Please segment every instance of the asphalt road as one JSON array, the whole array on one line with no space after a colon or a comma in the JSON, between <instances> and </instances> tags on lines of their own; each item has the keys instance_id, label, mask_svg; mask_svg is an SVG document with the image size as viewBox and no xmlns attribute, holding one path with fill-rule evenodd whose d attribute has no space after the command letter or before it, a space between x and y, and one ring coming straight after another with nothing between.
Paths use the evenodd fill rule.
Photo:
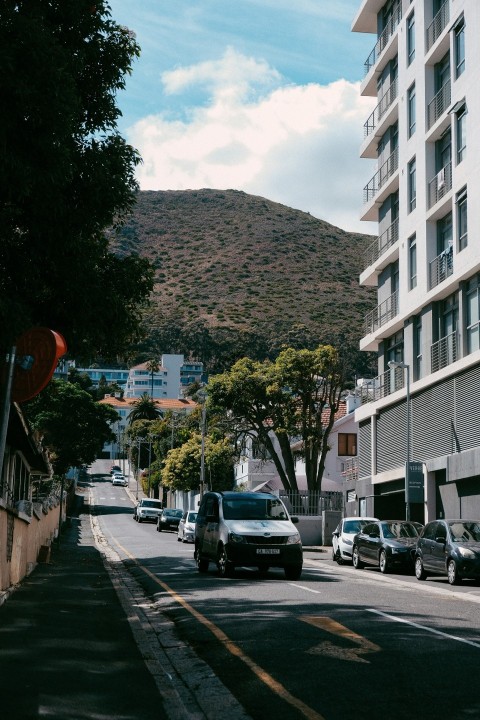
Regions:
<instances>
[{"instance_id":1,"label":"asphalt road","mask_svg":"<svg viewBox=\"0 0 480 720\"><path fill-rule=\"evenodd\" d=\"M252 718L343 720L354 716L356 720L407 720L419 716L423 720L480 718L480 698L473 688L480 661L480 586L470 581L457 588L451 588L444 577L422 583L407 575L382 575L375 568L359 571L333 563L329 553L305 552L304 571L299 582L286 581L282 570L272 570L264 577L254 570L238 569L233 579L219 579L212 565L208 574L198 574L193 558L193 546L178 542L175 533L157 533L153 524L133 522L131 494L121 487L112 487L106 478L92 481L91 491L99 537L139 586L139 596L153 617L171 621L175 639L188 645L214 672L201 680L207 693L210 680L221 681L212 693L211 718L236 717L234 712L221 707L232 696L238 703L235 712L244 712ZM190 673L190 667L184 664L183 673ZM218 688L227 688L224 697Z\"/></svg>"}]
</instances>

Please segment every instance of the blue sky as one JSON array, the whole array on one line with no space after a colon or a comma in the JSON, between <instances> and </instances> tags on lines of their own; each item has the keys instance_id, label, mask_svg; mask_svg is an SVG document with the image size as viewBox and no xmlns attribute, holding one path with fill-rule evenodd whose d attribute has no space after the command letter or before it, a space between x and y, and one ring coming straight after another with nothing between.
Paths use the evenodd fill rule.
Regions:
<instances>
[{"instance_id":1,"label":"blue sky","mask_svg":"<svg viewBox=\"0 0 480 720\"><path fill-rule=\"evenodd\" d=\"M373 108L374 98L360 98L359 88L364 62L375 42L374 36L351 33L350 28L360 0L176 0L109 0L114 19L134 31L143 52L117 101L123 113L119 126L124 137L139 150L144 162L137 174L142 189L196 189L204 187L243 190L307 212L347 230L374 232L372 224L359 222L363 188L374 171L371 161L359 160L359 148L363 138L363 124Z\"/></svg>"}]
</instances>

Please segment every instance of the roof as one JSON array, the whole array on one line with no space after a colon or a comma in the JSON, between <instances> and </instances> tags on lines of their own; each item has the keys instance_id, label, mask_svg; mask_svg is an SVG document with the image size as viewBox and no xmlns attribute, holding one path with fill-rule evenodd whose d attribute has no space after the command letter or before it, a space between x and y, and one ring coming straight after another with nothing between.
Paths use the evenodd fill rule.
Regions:
<instances>
[{"instance_id":1,"label":"roof","mask_svg":"<svg viewBox=\"0 0 480 720\"><path fill-rule=\"evenodd\" d=\"M195 401L183 398L180 399L172 398L153 399L154 405L160 410L166 411L170 410L174 411L187 410L193 410L197 405ZM140 398L120 398L113 396L108 396L99 401L100 404L107 404L116 409L132 409Z\"/></svg>"},{"instance_id":2,"label":"roof","mask_svg":"<svg viewBox=\"0 0 480 720\"><path fill-rule=\"evenodd\" d=\"M151 370L148 368L149 364L150 363L146 362L145 363L141 363L130 368L129 370L143 370L149 374L151 374ZM155 375L156 373L165 371L166 368L159 364L158 369L159 370L155 370L153 374Z\"/></svg>"}]
</instances>

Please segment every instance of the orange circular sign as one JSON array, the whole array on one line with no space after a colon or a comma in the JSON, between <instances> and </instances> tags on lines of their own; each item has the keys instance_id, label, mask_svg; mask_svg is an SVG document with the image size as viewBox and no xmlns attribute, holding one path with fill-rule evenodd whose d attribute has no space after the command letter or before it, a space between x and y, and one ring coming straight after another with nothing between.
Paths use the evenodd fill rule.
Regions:
<instances>
[{"instance_id":1,"label":"orange circular sign","mask_svg":"<svg viewBox=\"0 0 480 720\"><path fill-rule=\"evenodd\" d=\"M17 339L16 350L17 364L14 371L11 396L12 401L21 403L33 398L47 385L51 378L57 365L58 358L65 354L67 347L65 340L62 335L47 328L37 327L30 329Z\"/></svg>"}]
</instances>

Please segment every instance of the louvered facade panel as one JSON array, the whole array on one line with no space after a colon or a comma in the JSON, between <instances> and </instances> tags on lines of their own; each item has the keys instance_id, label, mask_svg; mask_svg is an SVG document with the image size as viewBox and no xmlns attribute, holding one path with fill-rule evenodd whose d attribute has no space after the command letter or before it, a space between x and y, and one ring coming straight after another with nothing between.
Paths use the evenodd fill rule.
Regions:
<instances>
[{"instance_id":1,"label":"louvered facade panel","mask_svg":"<svg viewBox=\"0 0 480 720\"><path fill-rule=\"evenodd\" d=\"M411 459L421 461L446 455L452 452L453 425L454 411L454 379L452 378L412 397L411 425L412 431L412 448Z\"/></svg>"},{"instance_id":2,"label":"louvered facade panel","mask_svg":"<svg viewBox=\"0 0 480 720\"><path fill-rule=\"evenodd\" d=\"M456 404L455 413L455 440L456 444L455 451L462 451L480 446L480 365L461 375L456 378L455 395Z\"/></svg>"},{"instance_id":3,"label":"louvered facade panel","mask_svg":"<svg viewBox=\"0 0 480 720\"><path fill-rule=\"evenodd\" d=\"M392 406L387 409L377 417L377 473L379 473L403 466L406 459L406 428L405 403Z\"/></svg>"},{"instance_id":4,"label":"louvered facade panel","mask_svg":"<svg viewBox=\"0 0 480 720\"><path fill-rule=\"evenodd\" d=\"M371 421L369 420L360 424L359 429L359 453L358 457L359 467L359 479L370 477L372 473L371 464Z\"/></svg>"}]
</instances>

